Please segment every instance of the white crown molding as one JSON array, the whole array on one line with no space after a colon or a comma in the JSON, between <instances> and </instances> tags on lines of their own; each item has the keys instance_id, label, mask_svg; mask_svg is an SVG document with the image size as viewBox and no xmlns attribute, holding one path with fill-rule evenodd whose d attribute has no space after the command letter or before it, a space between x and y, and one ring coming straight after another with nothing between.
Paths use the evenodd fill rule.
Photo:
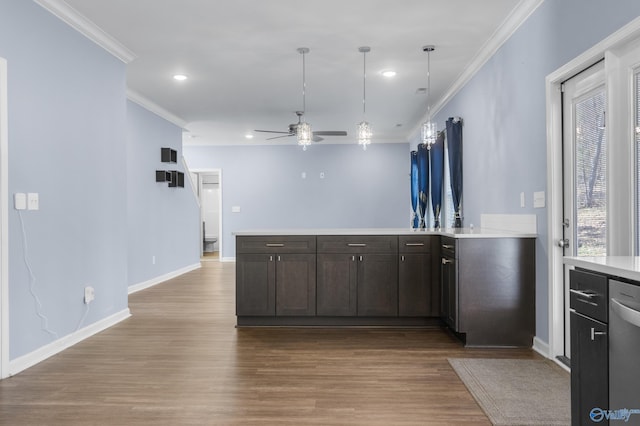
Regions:
<instances>
[{"instance_id":1,"label":"white crown molding","mask_svg":"<svg viewBox=\"0 0 640 426\"><path fill-rule=\"evenodd\" d=\"M491 36L444 94L431 108L431 116L435 115L465 86L482 67L530 16L545 0L521 0L519 4L513 10ZM422 123L428 119L426 112L424 116L410 134L411 135L419 134Z\"/></svg>"},{"instance_id":2,"label":"white crown molding","mask_svg":"<svg viewBox=\"0 0 640 426\"><path fill-rule=\"evenodd\" d=\"M173 114L142 95L128 88L126 92L127 99L139 105L153 113L183 129L186 129L187 121Z\"/></svg>"},{"instance_id":3,"label":"white crown molding","mask_svg":"<svg viewBox=\"0 0 640 426\"><path fill-rule=\"evenodd\" d=\"M63 0L33 0L38 4L101 47L119 59L126 64L134 60L136 55L114 38L108 34L93 22L85 17L80 13L69 5Z\"/></svg>"}]
</instances>

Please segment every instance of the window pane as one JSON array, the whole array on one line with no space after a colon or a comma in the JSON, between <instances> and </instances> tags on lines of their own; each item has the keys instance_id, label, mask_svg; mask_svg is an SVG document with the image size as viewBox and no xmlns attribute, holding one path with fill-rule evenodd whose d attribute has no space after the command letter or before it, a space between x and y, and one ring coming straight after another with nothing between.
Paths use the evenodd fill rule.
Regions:
<instances>
[{"instance_id":1,"label":"window pane","mask_svg":"<svg viewBox=\"0 0 640 426\"><path fill-rule=\"evenodd\" d=\"M602 89L575 103L576 125L575 133L576 147L575 188L576 210L576 225L577 256L593 256L606 255L606 145L605 122L605 94Z\"/></svg>"}]
</instances>

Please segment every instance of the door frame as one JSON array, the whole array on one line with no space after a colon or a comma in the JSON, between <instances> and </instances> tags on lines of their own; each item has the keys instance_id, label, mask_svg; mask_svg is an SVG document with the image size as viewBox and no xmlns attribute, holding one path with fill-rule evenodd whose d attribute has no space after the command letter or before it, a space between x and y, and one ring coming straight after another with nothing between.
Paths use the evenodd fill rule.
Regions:
<instances>
[{"instance_id":1,"label":"door frame","mask_svg":"<svg viewBox=\"0 0 640 426\"><path fill-rule=\"evenodd\" d=\"M197 169L191 169L190 172L198 174L217 173L219 180L219 189L218 193L219 209L219 224L218 235L219 257L219 261L227 261L223 256L223 185L222 169L218 168L199 168ZM202 233L202 203L200 199L200 228ZM201 194L202 188L202 183L200 179L198 181L198 194Z\"/></svg>"},{"instance_id":2,"label":"door frame","mask_svg":"<svg viewBox=\"0 0 640 426\"><path fill-rule=\"evenodd\" d=\"M605 58L605 85L612 85L607 70L615 67L616 55L613 51L626 45L640 37L640 17L634 20L547 76L545 80L546 94L547 171L548 217L547 241L548 263L548 343L547 357L553 359L564 354L564 322L563 251L556 243L563 237L563 199L562 104L561 83ZM606 125L608 129L608 140L613 140L617 136L612 133L616 126L611 126L611 119L614 114L616 106L624 102L618 99L612 99L608 92L607 97L609 113L606 119ZM610 255L627 254L632 253L626 245L617 248L615 244L610 244ZM615 223L618 228L609 229L612 235L617 235L621 227L629 232L628 224L623 217ZM633 156L623 164L629 167Z\"/></svg>"},{"instance_id":3,"label":"door frame","mask_svg":"<svg viewBox=\"0 0 640 426\"><path fill-rule=\"evenodd\" d=\"M0 58L0 379L8 377L9 365L9 319L8 264L8 206L9 202L8 191L8 117L7 110L8 106L7 85L7 62L4 58Z\"/></svg>"}]
</instances>

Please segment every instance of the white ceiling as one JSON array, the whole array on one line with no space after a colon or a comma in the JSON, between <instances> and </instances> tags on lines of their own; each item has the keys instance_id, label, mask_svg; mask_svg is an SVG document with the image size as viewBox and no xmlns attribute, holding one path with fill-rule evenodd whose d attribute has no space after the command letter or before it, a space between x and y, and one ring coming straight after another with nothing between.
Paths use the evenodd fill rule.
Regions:
<instances>
[{"instance_id":1,"label":"white ceiling","mask_svg":"<svg viewBox=\"0 0 640 426\"><path fill-rule=\"evenodd\" d=\"M306 57L306 121L312 124L314 130L347 130L348 137L326 137L322 143L353 143L357 123L362 120L363 58L357 47L370 46L372 51L367 54L366 117L374 131L373 142L405 142L425 118L428 97L415 91L427 85L427 55L421 47L431 43L437 48L431 55L431 105L451 92L452 86L489 46L494 35L530 0L374 0L66 0L67 4L130 50L136 56L127 66L127 86L137 99L157 105L192 135L184 144L229 144L263 143L269 134L257 133L251 142L244 137L254 129L287 130L288 125L297 121L294 111L302 109L302 56L295 50L299 47L311 48ZM397 71L395 79L384 78L379 72L389 69ZM186 82L176 82L171 77L179 72L190 77ZM296 143L292 137L265 143Z\"/></svg>"}]
</instances>

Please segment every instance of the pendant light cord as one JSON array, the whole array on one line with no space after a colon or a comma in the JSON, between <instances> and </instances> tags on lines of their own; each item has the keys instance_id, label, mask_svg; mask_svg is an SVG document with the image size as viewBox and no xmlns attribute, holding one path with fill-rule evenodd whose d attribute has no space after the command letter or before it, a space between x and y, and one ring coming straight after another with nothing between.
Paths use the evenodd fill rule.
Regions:
<instances>
[{"instance_id":1,"label":"pendant light cord","mask_svg":"<svg viewBox=\"0 0 640 426\"><path fill-rule=\"evenodd\" d=\"M366 114L366 52L367 51L363 52L363 116L367 115Z\"/></svg>"}]
</instances>

